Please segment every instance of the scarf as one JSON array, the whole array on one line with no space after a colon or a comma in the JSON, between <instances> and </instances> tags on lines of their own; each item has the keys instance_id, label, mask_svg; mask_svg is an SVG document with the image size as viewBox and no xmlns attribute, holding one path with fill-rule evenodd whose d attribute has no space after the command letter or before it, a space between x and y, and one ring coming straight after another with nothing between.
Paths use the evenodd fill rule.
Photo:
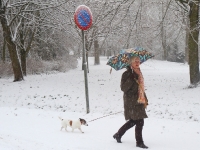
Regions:
<instances>
[{"instance_id":1,"label":"scarf","mask_svg":"<svg viewBox=\"0 0 200 150\"><path fill-rule=\"evenodd\" d=\"M138 103L144 104L144 105L146 109L147 102L144 91L145 91L144 86L144 79L141 71L140 68L136 69L132 68L135 73L138 74L138 80L135 79L139 86L138 87L138 95L139 95L138 99Z\"/></svg>"}]
</instances>

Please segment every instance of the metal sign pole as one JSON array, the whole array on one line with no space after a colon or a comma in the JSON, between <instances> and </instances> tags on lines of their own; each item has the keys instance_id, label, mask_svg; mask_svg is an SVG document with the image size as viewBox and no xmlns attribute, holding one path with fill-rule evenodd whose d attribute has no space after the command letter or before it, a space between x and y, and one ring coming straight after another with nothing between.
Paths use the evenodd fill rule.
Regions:
<instances>
[{"instance_id":1,"label":"metal sign pole","mask_svg":"<svg viewBox=\"0 0 200 150\"><path fill-rule=\"evenodd\" d=\"M75 12L74 16L74 20L76 24L81 30L82 34L83 50L83 58L82 56L83 62L83 67L82 65L84 72L85 88L86 103L86 107L87 111L85 112L89 113L90 111L89 106L89 102L88 85L87 69L86 62L86 58L85 45L85 41L84 30L86 30L90 28L92 24L92 14L90 10L87 6L83 5L79 5L81 6L78 6Z\"/></svg>"},{"instance_id":2,"label":"metal sign pole","mask_svg":"<svg viewBox=\"0 0 200 150\"><path fill-rule=\"evenodd\" d=\"M87 108L86 112L89 113L90 112L89 105L89 96L88 92L89 94L88 89L88 82L87 71L86 60L85 45L84 30L80 30L82 31L82 35L83 49L83 60L84 74L85 85L85 89L86 103L86 110Z\"/></svg>"}]
</instances>

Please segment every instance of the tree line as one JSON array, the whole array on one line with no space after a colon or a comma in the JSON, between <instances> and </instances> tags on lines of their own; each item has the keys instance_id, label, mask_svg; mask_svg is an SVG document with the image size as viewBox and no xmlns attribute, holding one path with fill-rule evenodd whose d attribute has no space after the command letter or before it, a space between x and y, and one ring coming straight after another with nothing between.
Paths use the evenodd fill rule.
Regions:
<instances>
[{"instance_id":1,"label":"tree line","mask_svg":"<svg viewBox=\"0 0 200 150\"><path fill-rule=\"evenodd\" d=\"M155 54L155 59L165 60L179 62L188 62L190 69L190 83L195 85L200 81L199 66L199 52L198 48L199 24L199 0L154 0L150 1L144 0L135 0L131 1L127 0L104 0L100 1L96 0L86 0L82 1L78 0L74 1L70 0L54 0L50 1L44 0L0 0L0 20L1 24L0 31L0 46L1 62L0 69L7 62L11 62L14 76L14 81L21 81L27 73L30 66L26 66L31 63L36 67L40 66L39 62L53 62L59 64L55 67L58 71L64 61L67 66L69 63L72 68L76 66L76 59L82 56L81 33L74 23L73 17L75 10L79 5L84 4L91 9L93 17L93 23L91 28L85 32L85 47L87 52L87 56L94 56L94 64L98 65L100 62L99 55L109 56L117 54L120 49L140 46L145 48Z\"/></svg>"}]
</instances>

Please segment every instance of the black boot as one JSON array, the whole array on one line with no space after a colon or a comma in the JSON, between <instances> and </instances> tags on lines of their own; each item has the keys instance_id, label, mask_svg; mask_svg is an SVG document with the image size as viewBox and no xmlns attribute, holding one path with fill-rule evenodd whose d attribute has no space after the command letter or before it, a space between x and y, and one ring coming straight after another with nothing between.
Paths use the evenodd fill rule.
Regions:
<instances>
[{"instance_id":1,"label":"black boot","mask_svg":"<svg viewBox=\"0 0 200 150\"><path fill-rule=\"evenodd\" d=\"M148 149L148 148L142 141L142 143L138 143L137 142L136 147L145 148L143 149Z\"/></svg>"},{"instance_id":2,"label":"black boot","mask_svg":"<svg viewBox=\"0 0 200 150\"><path fill-rule=\"evenodd\" d=\"M119 143L123 143L121 141L121 135L120 137L119 133L117 133L113 135L113 138L117 140L116 141Z\"/></svg>"},{"instance_id":3,"label":"black boot","mask_svg":"<svg viewBox=\"0 0 200 150\"><path fill-rule=\"evenodd\" d=\"M116 141L119 143L122 143L121 140L122 135L123 136L126 131L135 125L135 122L132 120L127 121L120 129L119 129L117 133L113 135L113 138L117 140Z\"/></svg>"},{"instance_id":4,"label":"black boot","mask_svg":"<svg viewBox=\"0 0 200 150\"><path fill-rule=\"evenodd\" d=\"M144 144L143 140L142 133L144 122L144 120L142 119L138 120L136 120L135 136L137 143L136 142L136 147L144 148L147 149L148 147Z\"/></svg>"}]
</instances>

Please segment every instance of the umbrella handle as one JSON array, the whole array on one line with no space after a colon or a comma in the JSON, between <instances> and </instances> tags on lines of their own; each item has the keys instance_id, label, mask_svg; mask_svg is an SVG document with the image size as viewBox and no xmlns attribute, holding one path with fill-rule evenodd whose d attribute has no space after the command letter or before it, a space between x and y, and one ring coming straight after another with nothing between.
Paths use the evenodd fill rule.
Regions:
<instances>
[{"instance_id":1,"label":"umbrella handle","mask_svg":"<svg viewBox=\"0 0 200 150\"><path fill-rule=\"evenodd\" d=\"M112 72L112 68L111 66L110 73L111 75Z\"/></svg>"}]
</instances>

